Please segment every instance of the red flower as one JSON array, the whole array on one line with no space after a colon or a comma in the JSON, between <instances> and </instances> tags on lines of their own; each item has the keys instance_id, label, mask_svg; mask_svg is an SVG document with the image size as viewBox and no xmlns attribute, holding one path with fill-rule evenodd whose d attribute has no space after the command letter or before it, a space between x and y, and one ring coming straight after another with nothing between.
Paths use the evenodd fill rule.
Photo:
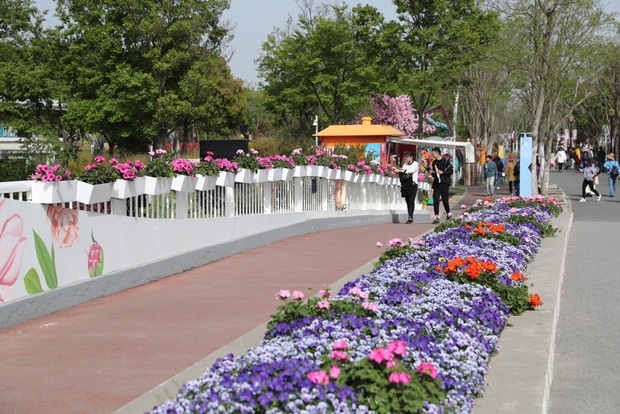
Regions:
<instances>
[{"instance_id":1,"label":"red flower","mask_svg":"<svg viewBox=\"0 0 620 414\"><path fill-rule=\"evenodd\" d=\"M532 295L530 295L529 300L530 307L533 309L542 305L542 301L538 293Z\"/></svg>"},{"instance_id":2,"label":"red flower","mask_svg":"<svg viewBox=\"0 0 620 414\"><path fill-rule=\"evenodd\" d=\"M517 281L523 281L527 280L527 277L520 272L514 272L510 277L512 280Z\"/></svg>"}]
</instances>

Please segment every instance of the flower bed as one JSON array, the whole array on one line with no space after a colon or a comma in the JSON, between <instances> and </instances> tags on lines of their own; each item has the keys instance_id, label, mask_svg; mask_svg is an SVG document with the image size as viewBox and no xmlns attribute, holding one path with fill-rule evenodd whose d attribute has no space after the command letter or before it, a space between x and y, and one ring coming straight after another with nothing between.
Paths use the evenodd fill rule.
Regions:
<instances>
[{"instance_id":1,"label":"flower bed","mask_svg":"<svg viewBox=\"0 0 620 414\"><path fill-rule=\"evenodd\" d=\"M282 290L275 295L283 303L268 325L268 331L259 345L236 359L231 355L218 361L200 378L184 385L175 398L154 408L153 413L217 412L226 413L324 412L351 413L377 412L436 413L446 412L467 413L472 411L474 398L482 393L490 357L498 351L498 340L511 312L516 314L541 305L541 298L528 292L526 268L535 255L544 233L541 229L561 210L555 202L542 198L520 199L511 198L496 201L480 201L457 219L444 224L417 242L392 239L374 271L349 283L334 296L327 290L305 301L303 292ZM534 217L539 225L528 219L516 224L513 217Z\"/></svg>"}]
</instances>

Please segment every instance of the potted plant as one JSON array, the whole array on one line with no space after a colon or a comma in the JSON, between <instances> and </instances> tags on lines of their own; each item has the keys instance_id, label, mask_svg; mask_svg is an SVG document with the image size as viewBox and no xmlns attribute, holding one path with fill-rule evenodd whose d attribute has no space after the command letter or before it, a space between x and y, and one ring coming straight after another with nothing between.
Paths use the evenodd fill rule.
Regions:
<instances>
[{"instance_id":1,"label":"potted plant","mask_svg":"<svg viewBox=\"0 0 620 414\"><path fill-rule=\"evenodd\" d=\"M123 163L117 163L114 167L118 172L120 176L114 183L112 191L112 198L126 199L127 198L134 197L141 194L138 190L144 188L140 181L145 179L139 176L141 171L146 167L139 159L135 161L126 161Z\"/></svg>"},{"instance_id":2,"label":"potted plant","mask_svg":"<svg viewBox=\"0 0 620 414\"><path fill-rule=\"evenodd\" d=\"M216 186L233 187L234 185L236 176L239 170L239 167L237 163L224 158L219 158L215 160L220 172L216 181Z\"/></svg>"},{"instance_id":3,"label":"potted plant","mask_svg":"<svg viewBox=\"0 0 620 414\"><path fill-rule=\"evenodd\" d=\"M236 182L243 183L251 183L255 182L255 175L258 171L260 166L259 160L257 156L258 152L252 149L249 154L240 149L235 153L237 154L233 161L237 163L239 170L236 176Z\"/></svg>"},{"instance_id":4,"label":"potted plant","mask_svg":"<svg viewBox=\"0 0 620 414\"><path fill-rule=\"evenodd\" d=\"M173 171L175 174L172 181L171 189L180 192L191 192L195 191L197 180L194 173L194 163L187 159L178 158L173 160L171 163Z\"/></svg>"},{"instance_id":5,"label":"potted plant","mask_svg":"<svg viewBox=\"0 0 620 414\"><path fill-rule=\"evenodd\" d=\"M31 186L31 198L33 202L44 204L52 204L75 201L76 186L75 182L72 178L71 171L58 164L49 165L47 164L38 164L34 173L29 177L32 181Z\"/></svg>"},{"instance_id":6,"label":"potted plant","mask_svg":"<svg viewBox=\"0 0 620 414\"><path fill-rule=\"evenodd\" d=\"M313 176L323 178L328 178L330 173L329 174L329 169L331 166L332 160L330 155L326 152L320 149L316 149L314 155L308 157L309 164L313 166L312 173Z\"/></svg>"},{"instance_id":7,"label":"potted plant","mask_svg":"<svg viewBox=\"0 0 620 414\"><path fill-rule=\"evenodd\" d=\"M294 177L303 177L310 176L312 169L309 163L308 159L303 153L302 148L298 148L293 150L290 157L295 165Z\"/></svg>"},{"instance_id":8,"label":"potted plant","mask_svg":"<svg viewBox=\"0 0 620 414\"><path fill-rule=\"evenodd\" d=\"M348 156L344 154L332 154L332 161L331 165L332 171L330 175L331 179L338 179L336 180L344 179L344 172L348 166Z\"/></svg>"},{"instance_id":9,"label":"potted plant","mask_svg":"<svg viewBox=\"0 0 620 414\"><path fill-rule=\"evenodd\" d=\"M208 151L206 157L195 166L194 171L197 177L196 190L201 191L207 191L215 189L217 179L220 173L220 169L217 163L213 158L213 153Z\"/></svg>"},{"instance_id":10,"label":"potted plant","mask_svg":"<svg viewBox=\"0 0 620 414\"><path fill-rule=\"evenodd\" d=\"M294 161L290 157L282 155L276 155L269 158L273 167L269 172L269 181L287 181L292 180L294 171L295 165Z\"/></svg>"},{"instance_id":11,"label":"potted plant","mask_svg":"<svg viewBox=\"0 0 620 414\"><path fill-rule=\"evenodd\" d=\"M156 149L156 150L149 152L150 159L146 162L145 166L146 167L139 172L140 176L144 177L143 188L141 188L142 194L156 195L170 192L172 184L172 178L174 174L172 166L169 161L169 157L166 150L162 149Z\"/></svg>"},{"instance_id":12,"label":"potted plant","mask_svg":"<svg viewBox=\"0 0 620 414\"><path fill-rule=\"evenodd\" d=\"M113 184L120 176L119 171L114 166L119 163L115 158L111 158L108 162L104 156L99 155L94 158L93 163L87 165L84 170L77 178L78 180L76 188L76 201L86 204L92 204L110 201L112 193L112 188Z\"/></svg>"}]
</instances>

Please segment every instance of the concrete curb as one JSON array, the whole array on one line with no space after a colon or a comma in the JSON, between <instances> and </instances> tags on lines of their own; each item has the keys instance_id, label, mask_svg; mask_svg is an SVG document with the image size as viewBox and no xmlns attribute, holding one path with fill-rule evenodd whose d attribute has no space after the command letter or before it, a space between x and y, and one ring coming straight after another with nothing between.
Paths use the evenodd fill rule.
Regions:
<instances>
[{"instance_id":1,"label":"concrete curb","mask_svg":"<svg viewBox=\"0 0 620 414\"><path fill-rule=\"evenodd\" d=\"M510 318L506 329L502 332L499 343L500 351L490 360L490 371L485 378L487 386L482 398L476 400L473 411L477 414L514 413L547 413L554 367L555 343L560 307L560 300L564 275L568 241L573 221L572 206L568 200L564 212L557 218L553 219L552 224L560 228L558 236L543 240L538 254L527 270L527 274L534 287L530 291L540 293L544 305L535 312L527 312L519 316Z\"/></svg>"}]
</instances>

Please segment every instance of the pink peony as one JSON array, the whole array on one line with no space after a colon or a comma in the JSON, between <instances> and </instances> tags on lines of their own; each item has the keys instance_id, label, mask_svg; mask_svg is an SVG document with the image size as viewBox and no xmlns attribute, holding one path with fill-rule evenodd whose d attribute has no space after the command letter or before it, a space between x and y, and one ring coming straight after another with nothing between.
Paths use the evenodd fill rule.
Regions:
<instances>
[{"instance_id":1,"label":"pink peony","mask_svg":"<svg viewBox=\"0 0 620 414\"><path fill-rule=\"evenodd\" d=\"M337 379L339 376L341 372L341 369L336 365L335 365L330 368L329 375L332 379Z\"/></svg>"},{"instance_id":2,"label":"pink peony","mask_svg":"<svg viewBox=\"0 0 620 414\"><path fill-rule=\"evenodd\" d=\"M291 296L291 294L289 290L281 289L275 295L276 299L283 300L285 300Z\"/></svg>"},{"instance_id":3,"label":"pink peony","mask_svg":"<svg viewBox=\"0 0 620 414\"><path fill-rule=\"evenodd\" d=\"M407 349L405 343L401 340L396 340L390 343L389 343L387 348L388 350L396 355L402 356L407 354Z\"/></svg>"},{"instance_id":4,"label":"pink peony","mask_svg":"<svg viewBox=\"0 0 620 414\"><path fill-rule=\"evenodd\" d=\"M292 292L292 299L296 300L300 300L304 299L305 296L303 292L296 290Z\"/></svg>"},{"instance_id":5,"label":"pink peony","mask_svg":"<svg viewBox=\"0 0 620 414\"><path fill-rule=\"evenodd\" d=\"M369 354L369 359L379 364L381 364L385 361L389 361L393 359L394 358L394 354L388 350L384 348L378 348L374 350Z\"/></svg>"},{"instance_id":6,"label":"pink peony","mask_svg":"<svg viewBox=\"0 0 620 414\"><path fill-rule=\"evenodd\" d=\"M340 361L346 361L348 360L348 356L346 352L338 350L334 351L330 354L330 359Z\"/></svg>"},{"instance_id":7,"label":"pink peony","mask_svg":"<svg viewBox=\"0 0 620 414\"><path fill-rule=\"evenodd\" d=\"M391 383L398 384L408 384L411 382L411 378L409 374L402 372L392 372L390 375L389 380Z\"/></svg>"},{"instance_id":8,"label":"pink peony","mask_svg":"<svg viewBox=\"0 0 620 414\"><path fill-rule=\"evenodd\" d=\"M344 340L338 340L332 344L332 350L344 350L348 349L348 343Z\"/></svg>"},{"instance_id":9,"label":"pink peony","mask_svg":"<svg viewBox=\"0 0 620 414\"><path fill-rule=\"evenodd\" d=\"M326 309L326 310L330 308L330 302L326 300L324 300L317 303L317 307L320 309Z\"/></svg>"},{"instance_id":10,"label":"pink peony","mask_svg":"<svg viewBox=\"0 0 620 414\"><path fill-rule=\"evenodd\" d=\"M316 372L311 372L307 374L307 378L312 382L315 384L322 384L326 385L330 383L329 378L326 372L322 371L314 371Z\"/></svg>"},{"instance_id":11,"label":"pink peony","mask_svg":"<svg viewBox=\"0 0 620 414\"><path fill-rule=\"evenodd\" d=\"M438 373L437 370L433 364L429 362L422 362L417 368L418 372L429 376L433 379L437 378Z\"/></svg>"}]
</instances>

